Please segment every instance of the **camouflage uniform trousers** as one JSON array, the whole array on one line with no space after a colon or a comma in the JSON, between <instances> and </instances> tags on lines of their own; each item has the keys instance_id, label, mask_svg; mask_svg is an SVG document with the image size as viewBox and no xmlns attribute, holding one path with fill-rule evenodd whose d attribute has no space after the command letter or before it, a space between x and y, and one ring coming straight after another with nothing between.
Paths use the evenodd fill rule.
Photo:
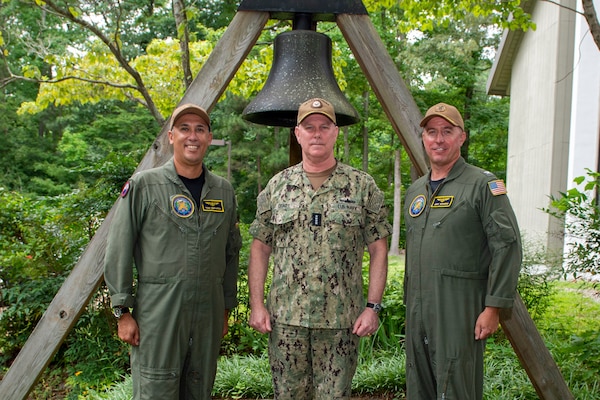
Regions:
<instances>
[{"instance_id":1,"label":"camouflage uniform trousers","mask_svg":"<svg viewBox=\"0 0 600 400\"><path fill-rule=\"evenodd\" d=\"M274 324L269 337L269 356L271 368L275 400L330 400L339 399L346 400L350 399L352 379L356 370L357 364L359 337L351 332L351 329L318 329L278 324Z\"/></svg>"}]
</instances>

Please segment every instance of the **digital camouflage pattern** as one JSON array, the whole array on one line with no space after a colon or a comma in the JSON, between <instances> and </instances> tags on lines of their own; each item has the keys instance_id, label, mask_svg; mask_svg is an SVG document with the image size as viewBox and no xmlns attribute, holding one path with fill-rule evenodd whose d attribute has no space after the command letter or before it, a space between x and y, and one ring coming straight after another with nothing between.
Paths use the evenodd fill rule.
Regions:
<instances>
[{"instance_id":1,"label":"digital camouflage pattern","mask_svg":"<svg viewBox=\"0 0 600 400\"><path fill-rule=\"evenodd\" d=\"M387 220L387 210L384 204L384 196L370 175L340 162L329 178L315 192L300 163L281 172L272 178L258 198L256 218L250 228L251 235L271 247L274 263L273 278L266 305L274 323L312 328L341 329L350 328L363 310L365 306L362 277L362 261L366 245L391 234L391 226Z\"/></svg>"},{"instance_id":2,"label":"digital camouflage pattern","mask_svg":"<svg viewBox=\"0 0 600 400\"><path fill-rule=\"evenodd\" d=\"M352 380L357 367L359 337L351 332L351 329L313 329L282 325L274 325L269 341L269 353L274 391L274 398L278 400L324 400L347 399L351 396Z\"/></svg>"}]
</instances>

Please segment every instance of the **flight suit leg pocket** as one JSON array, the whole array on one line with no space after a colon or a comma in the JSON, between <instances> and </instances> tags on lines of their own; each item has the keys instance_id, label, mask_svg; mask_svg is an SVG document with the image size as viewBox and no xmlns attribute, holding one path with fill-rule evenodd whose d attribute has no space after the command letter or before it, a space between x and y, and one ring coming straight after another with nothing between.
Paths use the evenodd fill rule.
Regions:
<instances>
[{"instance_id":1,"label":"flight suit leg pocket","mask_svg":"<svg viewBox=\"0 0 600 400\"><path fill-rule=\"evenodd\" d=\"M141 399L160 398L178 398L179 389L180 373L177 369L160 369L141 366L140 369L140 383Z\"/></svg>"}]
</instances>

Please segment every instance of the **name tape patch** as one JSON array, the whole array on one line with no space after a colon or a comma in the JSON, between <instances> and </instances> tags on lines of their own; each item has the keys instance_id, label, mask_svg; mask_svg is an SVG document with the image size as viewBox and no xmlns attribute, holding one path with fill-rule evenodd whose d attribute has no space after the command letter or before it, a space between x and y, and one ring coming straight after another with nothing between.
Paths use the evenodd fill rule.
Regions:
<instances>
[{"instance_id":1,"label":"name tape patch","mask_svg":"<svg viewBox=\"0 0 600 400\"><path fill-rule=\"evenodd\" d=\"M437 196L433 199L431 207L434 208L448 208L452 205L454 198L454 196Z\"/></svg>"},{"instance_id":2,"label":"name tape patch","mask_svg":"<svg viewBox=\"0 0 600 400\"><path fill-rule=\"evenodd\" d=\"M211 200L207 199L202 201L202 210L206 212L224 212L224 209L223 200Z\"/></svg>"}]
</instances>

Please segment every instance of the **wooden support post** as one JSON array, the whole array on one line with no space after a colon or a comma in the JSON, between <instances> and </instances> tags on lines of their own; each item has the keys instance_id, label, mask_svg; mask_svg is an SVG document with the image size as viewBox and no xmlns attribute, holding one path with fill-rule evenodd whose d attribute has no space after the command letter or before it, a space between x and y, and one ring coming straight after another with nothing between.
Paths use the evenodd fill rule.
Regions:
<instances>
[{"instance_id":1,"label":"wooden support post","mask_svg":"<svg viewBox=\"0 0 600 400\"><path fill-rule=\"evenodd\" d=\"M0 400L21 400L26 398L101 283L103 278L103 263L107 235L114 211L114 206L87 247L80 260L63 284L15 360L0 383ZM202 106L209 110L215 105L242 63L256 42L270 15L265 12L238 12L225 33L216 46L180 103L192 102ZM171 157L172 150L167 141L168 123L166 123L153 146L147 153L136 170L143 170L161 165Z\"/></svg>"},{"instance_id":2,"label":"wooden support post","mask_svg":"<svg viewBox=\"0 0 600 400\"><path fill-rule=\"evenodd\" d=\"M418 136L421 130L419 124L422 116L391 58L368 16L344 14L337 17L337 23L391 122L402 142L420 176L427 171L423 147ZM573 398L559 369L544 343L521 298L517 294L512 313L501 313L501 323L504 330L538 394L541 400L569 400Z\"/></svg>"},{"instance_id":3,"label":"wooden support post","mask_svg":"<svg viewBox=\"0 0 600 400\"><path fill-rule=\"evenodd\" d=\"M428 162L420 138L421 129L419 125L422 115L406 85L399 74L398 70L381 39L377 33L368 15L340 14L337 18L337 23L347 42L362 69L395 131L407 151L411 161L419 176L424 175L428 170Z\"/></svg>"}]
</instances>

